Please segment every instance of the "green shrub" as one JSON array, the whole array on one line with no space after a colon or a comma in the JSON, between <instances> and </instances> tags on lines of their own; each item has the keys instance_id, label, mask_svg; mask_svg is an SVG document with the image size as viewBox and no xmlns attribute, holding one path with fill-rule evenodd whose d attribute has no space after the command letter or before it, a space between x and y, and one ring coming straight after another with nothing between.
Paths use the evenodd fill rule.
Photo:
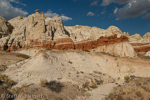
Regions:
<instances>
[{"instance_id":1,"label":"green shrub","mask_svg":"<svg viewBox=\"0 0 150 100\"><path fill-rule=\"evenodd\" d=\"M28 59L29 57L29 56L24 54L19 54L15 56L23 58Z\"/></svg>"},{"instance_id":2,"label":"green shrub","mask_svg":"<svg viewBox=\"0 0 150 100\"><path fill-rule=\"evenodd\" d=\"M126 83L129 83L130 81L130 77L129 76L125 76L124 78Z\"/></svg>"},{"instance_id":3,"label":"green shrub","mask_svg":"<svg viewBox=\"0 0 150 100\"><path fill-rule=\"evenodd\" d=\"M47 50L51 50L53 49L47 48L45 49Z\"/></svg>"},{"instance_id":4,"label":"green shrub","mask_svg":"<svg viewBox=\"0 0 150 100\"><path fill-rule=\"evenodd\" d=\"M95 82L93 82L90 87L93 88L97 88L97 83Z\"/></svg>"}]
</instances>

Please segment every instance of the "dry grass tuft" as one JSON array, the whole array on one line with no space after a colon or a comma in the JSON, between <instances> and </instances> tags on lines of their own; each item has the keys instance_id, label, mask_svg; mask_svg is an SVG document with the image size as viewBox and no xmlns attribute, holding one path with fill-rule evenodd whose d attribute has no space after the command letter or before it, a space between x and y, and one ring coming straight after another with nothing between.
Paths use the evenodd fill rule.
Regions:
<instances>
[{"instance_id":1,"label":"dry grass tuft","mask_svg":"<svg viewBox=\"0 0 150 100\"><path fill-rule=\"evenodd\" d=\"M40 86L43 87L47 87L47 85L48 81L45 79L41 79L40 82Z\"/></svg>"}]
</instances>

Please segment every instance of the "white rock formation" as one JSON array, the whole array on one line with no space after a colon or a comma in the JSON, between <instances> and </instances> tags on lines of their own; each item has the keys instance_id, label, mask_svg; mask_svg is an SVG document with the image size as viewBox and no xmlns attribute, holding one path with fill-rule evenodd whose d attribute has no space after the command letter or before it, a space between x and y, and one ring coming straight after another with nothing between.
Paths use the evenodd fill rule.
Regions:
<instances>
[{"instance_id":1,"label":"white rock formation","mask_svg":"<svg viewBox=\"0 0 150 100\"><path fill-rule=\"evenodd\" d=\"M97 48L94 49L95 51L100 52L105 52L116 56L125 57L136 57L136 54L132 46L129 42L121 42L123 43L119 43L111 44L107 46L105 45L106 46L101 46Z\"/></svg>"},{"instance_id":2,"label":"white rock formation","mask_svg":"<svg viewBox=\"0 0 150 100\"><path fill-rule=\"evenodd\" d=\"M150 58L150 51L146 52L145 56L149 56Z\"/></svg>"},{"instance_id":3,"label":"white rock formation","mask_svg":"<svg viewBox=\"0 0 150 100\"><path fill-rule=\"evenodd\" d=\"M130 36L129 35L129 39L130 43L150 43L150 32L148 32L142 37L138 34L137 34Z\"/></svg>"},{"instance_id":4,"label":"white rock formation","mask_svg":"<svg viewBox=\"0 0 150 100\"><path fill-rule=\"evenodd\" d=\"M0 38L5 37L11 34L12 30L13 30L13 26L2 17L0 15Z\"/></svg>"},{"instance_id":5,"label":"white rock formation","mask_svg":"<svg viewBox=\"0 0 150 100\"><path fill-rule=\"evenodd\" d=\"M71 35L71 37L70 37L74 42L79 41L90 39L92 40L96 40L100 37L102 36L107 37L112 35L117 34L117 37L124 36L128 36L128 34L123 34L121 30L117 27L115 26L111 26L107 29L106 30L99 28L95 27L83 26L78 25L74 26L65 26L65 28Z\"/></svg>"}]
</instances>

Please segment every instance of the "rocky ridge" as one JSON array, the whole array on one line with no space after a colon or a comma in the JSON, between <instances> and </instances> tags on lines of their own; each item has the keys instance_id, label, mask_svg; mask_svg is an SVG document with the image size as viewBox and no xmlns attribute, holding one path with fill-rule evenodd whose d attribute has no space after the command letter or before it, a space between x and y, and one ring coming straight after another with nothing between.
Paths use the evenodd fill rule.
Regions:
<instances>
[{"instance_id":1,"label":"rocky ridge","mask_svg":"<svg viewBox=\"0 0 150 100\"><path fill-rule=\"evenodd\" d=\"M77 25L73 27L67 26L64 27L62 20L60 17L56 16L52 18L44 16L44 12L38 13L39 10L36 10L36 13L28 16L29 17L25 17L19 16L10 20L9 21L9 22L14 28L11 34L11 35L4 36L6 37L0 39L0 50L13 51L20 49L34 48L39 47L53 49L66 50L70 49L85 50L101 52L104 52L116 55L123 56L135 57L136 55L128 39L129 35L128 33L123 33L120 29L115 26L111 26L107 29L106 30L94 27L83 26ZM119 51L119 52L116 51L120 50Z\"/></svg>"}]
</instances>

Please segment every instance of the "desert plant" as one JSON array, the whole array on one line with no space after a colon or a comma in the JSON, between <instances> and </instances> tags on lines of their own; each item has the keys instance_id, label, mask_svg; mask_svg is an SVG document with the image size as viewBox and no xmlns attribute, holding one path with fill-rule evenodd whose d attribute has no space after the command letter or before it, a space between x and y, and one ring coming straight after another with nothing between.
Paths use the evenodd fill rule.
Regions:
<instances>
[{"instance_id":1,"label":"desert plant","mask_svg":"<svg viewBox=\"0 0 150 100\"><path fill-rule=\"evenodd\" d=\"M2 74L0 74L0 80L4 81L5 77L8 77L6 75Z\"/></svg>"},{"instance_id":2,"label":"desert plant","mask_svg":"<svg viewBox=\"0 0 150 100\"><path fill-rule=\"evenodd\" d=\"M90 87L93 88L97 88L97 83L95 82L93 82Z\"/></svg>"},{"instance_id":3,"label":"desert plant","mask_svg":"<svg viewBox=\"0 0 150 100\"><path fill-rule=\"evenodd\" d=\"M51 50L53 49L47 48L44 50Z\"/></svg>"},{"instance_id":4,"label":"desert plant","mask_svg":"<svg viewBox=\"0 0 150 100\"><path fill-rule=\"evenodd\" d=\"M14 94L19 94L22 90L22 88L20 87L16 87L12 89L11 88L11 93Z\"/></svg>"},{"instance_id":5,"label":"desert plant","mask_svg":"<svg viewBox=\"0 0 150 100\"><path fill-rule=\"evenodd\" d=\"M148 87L144 85L140 86L146 91L150 91L149 87Z\"/></svg>"},{"instance_id":6,"label":"desert plant","mask_svg":"<svg viewBox=\"0 0 150 100\"><path fill-rule=\"evenodd\" d=\"M126 100L120 95L118 95L116 100Z\"/></svg>"},{"instance_id":7,"label":"desert plant","mask_svg":"<svg viewBox=\"0 0 150 100\"><path fill-rule=\"evenodd\" d=\"M85 72L81 71L82 74Z\"/></svg>"},{"instance_id":8,"label":"desert plant","mask_svg":"<svg viewBox=\"0 0 150 100\"><path fill-rule=\"evenodd\" d=\"M27 83L24 83L20 86L23 88L27 86Z\"/></svg>"},{"instance_id":9,"label":"desert plant","mask_svg":"<svg viewBox=\"0 0 150 100\"><path fill-rule=\"evenodd\" d=\"M8 86L11 86L15 84L16 82L7 76L2 74L0 74L0 80L6 82L4 83Z\"/></svg>"},{"instance_id":10,"label":"desert plant","mask_svg":"<svg viewBox=\"0 0 150 100\"><path fill-rule=\"evenodd\" d=\"M111 99L114 98L114 93L109 93L110 94L106 97L109 99L110 97Z\"/></svg>"},{"instance_id":11,"label":"desert plant","mask_svg":"<svg viewBox=\"0 0 150 100\"><path fill-rule=\"evenodd\" d=\"M129 76L125 76L124 78L126 83L129 83L130 81L130 77Z\"/></svg>"},{"instance_id":12,"label":"desert plant","mask_svg":"<svg viewBox=\"0 0 150 100\"><path fill-rule=\"evenodd\" d=\"M62 98L58 97L56 97L55 100L64 100Z\"/></svg>"},{"instance_id":13,"label":"desert plant","mask_svg":"<svg viewBox=\"0 0 150 100\"><path fill-rule=\"evenodd\" d=\"M23 58L28 59L29 57L29 56L24 54L19 54L15 56Z\"/></svg>"},{"instance_id":14,"label":"desert plant","mask_svg":"<svg viewBox=\"0 0 150 100\"><path fill-rule=\"evenodd\" d=\"M40 82L40 86L43 87L47 87L47 85L48 81L45 79L41 79Z\"/></svg>"},{"instance_id":15,"label":"desert plant","mask_svg":"<svg viewBox=\"0 0 150 100\"><path fill-rule=\"evenodd\" d=\"M0 71L4 71L8 68L7 67L6 65L0 65Z\"/></svg>"},{"instance_id":16,"label":"desert plant","mask_svg":"<svg viewBox=\"0 0 150 100\"><path fill-rule=\"evenodd\" d=\"M136 94L138 97L142 97L142 95L141 91L137 91L139 92L136 92Z\"/></svg>"},{"instance_id":17,"label":"desert plant","mask_svg":"<svg viewBox=\"0 0 150 100\"><path fill-rule=\"evenodd\" d=\"M91 51L85 49L82 51L89 52Z\"/></svg>"}]
</instances>

